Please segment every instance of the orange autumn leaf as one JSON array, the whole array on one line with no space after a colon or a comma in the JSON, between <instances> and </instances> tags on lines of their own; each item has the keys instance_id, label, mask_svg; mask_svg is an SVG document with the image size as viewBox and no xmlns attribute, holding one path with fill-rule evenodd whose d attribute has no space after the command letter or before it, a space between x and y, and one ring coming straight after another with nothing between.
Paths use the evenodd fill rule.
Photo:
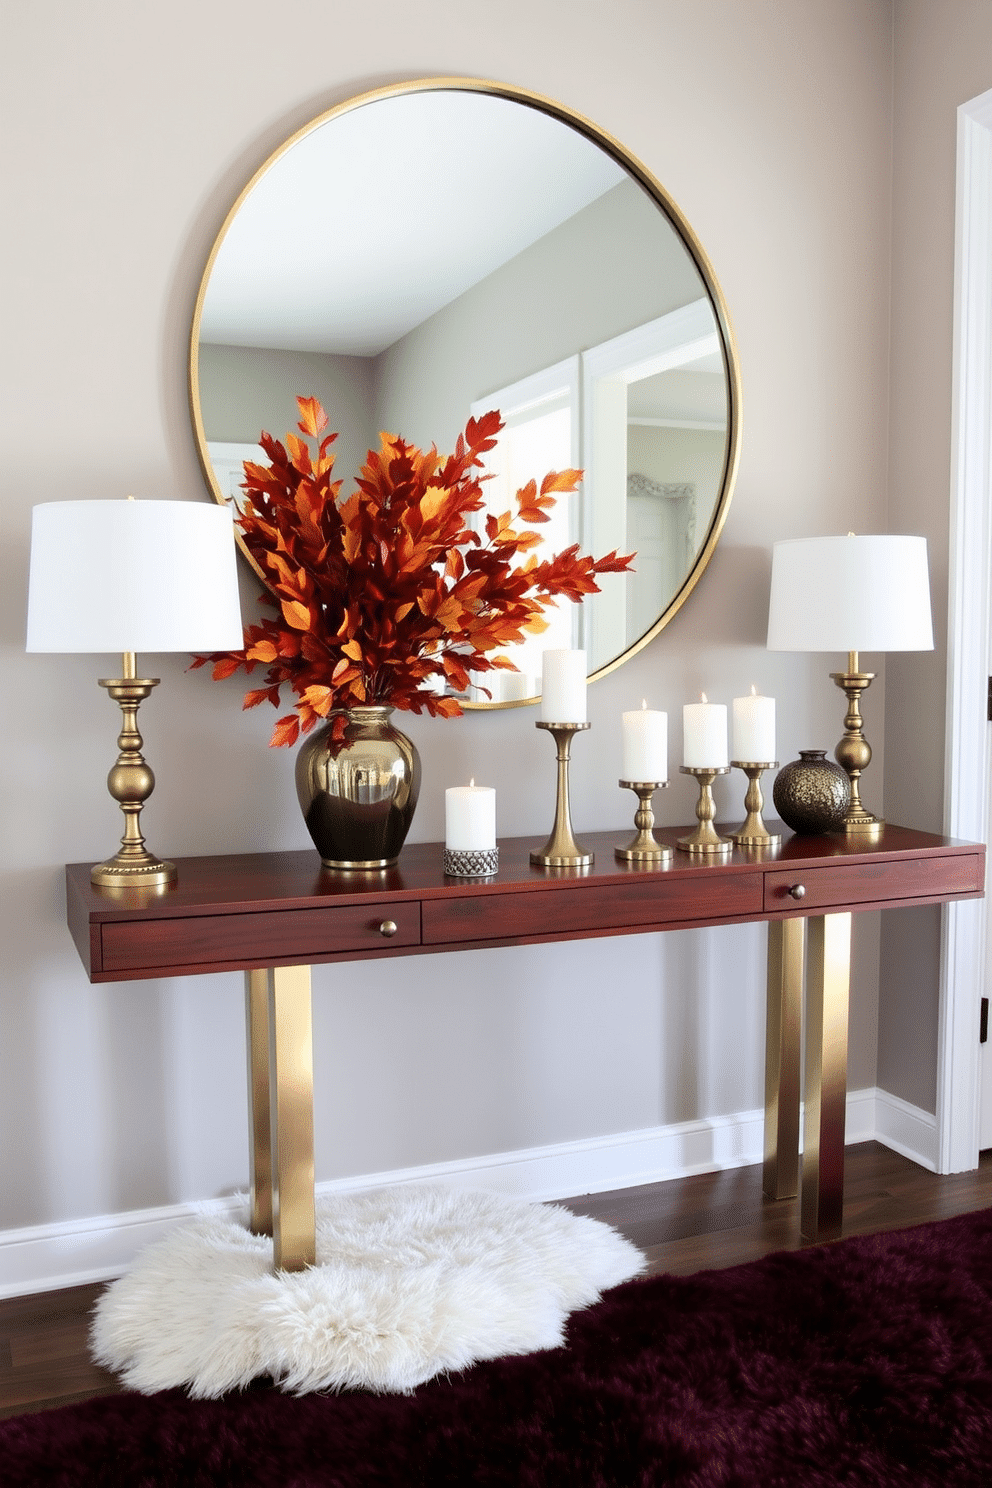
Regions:
<instances>
[{"instance_id":1,"label":"orange autumn leaf","mask_svg":"<svg viewBox=\"0 0 992 1488\"><path fill-rule=\"evenodd\" d=\"M569 492L573 491L581 479L583 472L577 469L568 469L558 472L552 471L545 475L542 481L540 490L542 498L551 492Z\"/></svg>"},{"instance_id":2,"label":"orange autumn leaf","mask_svg":"<svg viewBox=\"0 0 992 1488\"><path fill-rule=\"evenodd\" d=\"M303 433L312 437L319 435L327 426L328 421L324 410L317 399L312 397L297 399L300 415L300 421L298 426ZM334 434L332 438L338 437Z\"/></svg>"},{"instance_id":3,"label":"orange autumn leaf","mask_svg":"<svg viewBox=\"0 0 992 1488\"><path fill-rule=\"evenodd\" d=\"M314 712L323 717L327 716L334 704L334 693L332 687L316 684L307 688L303 694L303 700Z\"/></svg>"},{"instance_id":4,"label":"orange autumn leaf","mask_svg":"<svg viewBox=\"0 0 992 1488\"><path fill-rule=\"evenodd\" d=\"M275 661L279 653L278 648L272 640L262 639L249 648L246 653L249 659L267 663Z\"/></svg>"},{"instance_id":5,"label":"orange autumn leaf","mask_svg":"<svg viewBox=\"0 0 992 1488\"><path fill-rule=\"evenodd\" d=\"M297 601L292 601L283 601L281 608L284 617L289 625L297 630L310 630L310 612L308 606Z\"/></svg>"},{"instance_id":6,"label":"orange autumn leaf","mask_svg":"<svg viewBox=\"0 0 992 1488\"><path fill-rule=\"evenodd\" d=\"M286 437L286 445L296 467L301 471L309 474L312 469L309 446L294 434L290 433Z\"/></svg>"},{"instance_id":7,"label":"orange autumn leaf","mask_svg":"<svg viewBox=\"0 0 992 1488\"><path fill-rule=\"evenodd\" d=\"M525 624L525 628L529 634L540 634L544 632L549 628L550 622L545 619L539 612L531 616Z\"/></svg>"}]
</instances>

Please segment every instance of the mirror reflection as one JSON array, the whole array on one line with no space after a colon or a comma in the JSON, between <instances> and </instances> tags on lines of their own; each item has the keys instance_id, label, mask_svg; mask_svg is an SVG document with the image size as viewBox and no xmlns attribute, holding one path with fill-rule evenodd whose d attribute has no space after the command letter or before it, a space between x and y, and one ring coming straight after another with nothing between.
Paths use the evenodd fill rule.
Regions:
<instances>
[{"instance_id":1,"label":"mirror reflection","mask_svg":"<svg viewBox=\"0 0 992 1488\"><path fill-rule=\"evenodd\" d=\"M579 606L564 603L548 632L512 652L522 675L496 674L503 705L539 693L540 653L548 646L583 646L594 676L633 653L681 605L713 549L729 499L738 439L736 376L719 298L701 254L654 183L619 151L526 95L501 96L470 84L420 85L359 100L302 131L258 173L230 214L204 274L190 348L193 419L214 495L238 499L242 460L256 457L260 429L280 437L294 425L297 393L318 397L338 433L336 473L345 476L344 494L382 428L421 445L450 449L470 414L498 407L507 425L491 458L490 506L505 511L507 492L551 468L582 467L586 475L579 493L561 498L546 536L553 552L575 541L587 552L637 551L632 575L604 575L602 591Z\"/></svg>"}]
</instances>

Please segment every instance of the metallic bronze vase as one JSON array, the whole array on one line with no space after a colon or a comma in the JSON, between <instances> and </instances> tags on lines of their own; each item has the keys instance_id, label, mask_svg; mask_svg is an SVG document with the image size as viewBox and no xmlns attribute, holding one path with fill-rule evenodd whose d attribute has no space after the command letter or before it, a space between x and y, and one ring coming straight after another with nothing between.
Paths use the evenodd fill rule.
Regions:
<instances>
[{"instance_id":1,"label":"metallic bronze vase","mask_svg":"<svg viewBox=\"0 0 992 1488\"><path fill-rule=\"evenodd\" d=\"M774 807L782 821L795 832L802 835L817 835L843 829L851 794L850 780L845 771L827 758L825 750L801 750L799 759L788 764L779 771L773 786Z\"/></svg>"},{"instance_id":2,"label":"metallic bronze vase","mask_svg":"<svg viewBox=\"0 0 992 1488\"><path fill-rule=\"evenodd\" d=\"M331 733L335 714L299 747L296 765L296 790L308 829L325 867L341 869L385 868L395 864L409 829L419 793L421 773L419 755L412 741L390 723L391 706L361 706L346 710L347 724L343 740L332 742Z\"/></svg>"}]
</instances>

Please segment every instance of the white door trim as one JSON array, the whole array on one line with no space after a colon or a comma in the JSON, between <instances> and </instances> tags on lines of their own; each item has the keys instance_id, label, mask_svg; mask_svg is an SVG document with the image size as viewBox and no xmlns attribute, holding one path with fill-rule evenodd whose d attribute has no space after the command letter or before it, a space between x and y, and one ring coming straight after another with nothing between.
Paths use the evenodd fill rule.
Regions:
<instances>
[{"instance_id":1,"label":"white door trim","mask_svg":"<svg viewBox=\"0 0 992 1488\"><path fill-rule=\"evenodd\" d=\"M945 764L945 831L952 836L984 841L989 821L988 727L984 702L990 669L990 517L992 429L992 89L958 108L958 130L948 627L948 667ZM945 908L942 950L937 1086L938 1172L966 1171L977 1166L979 1146L979 1077L978 1002L984 983L987 900L951 904Z\"/></svg>"}]
</instances>

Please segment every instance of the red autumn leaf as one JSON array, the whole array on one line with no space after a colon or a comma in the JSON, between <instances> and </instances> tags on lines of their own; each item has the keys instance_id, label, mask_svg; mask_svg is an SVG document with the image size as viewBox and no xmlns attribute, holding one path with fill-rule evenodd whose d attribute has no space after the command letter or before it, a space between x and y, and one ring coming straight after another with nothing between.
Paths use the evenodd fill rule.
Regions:
<instances>
[{"instance_id":1,"label":"red autumn leaf","mask_svg":"<svg viewBox=\"0 0 992 1488\"><path fill-rule=\"evenodd\" d=\"M591 566L591 571L597 573L632 571L632 561L636 554L620 556L615 549L611 553L600 559L594 561Z\"/></svg>"},{"instance_id":2,"label":"red autumn leaf","mask_svg":"<svg viewBox=\"0 0 992 1488\"><path fill-rule=\"evenodd\" d=\"M290 746L296 743L300 729L300 720L295 714L291 714L277 721L270 740L270 747Z\"/></svg>"},{"instance_id":3,"label":"red autumn leaf","mask_svg":"<svg viewBox=\"0 0 992 1488\"><path fill-rule=\"evenodd\" d=\"M248 710L266 701L271 702L274 707L279 707L279 692L278 687L269 687L261 689L250 690L246 694L242 704L243 710Z\"/></svg>"},{"instance_id":4,"label":"red autumn leaf","mask_svg":"<svg viewBox=\"0 0 992 1488\"><path fill-rule=\"evenodd\" d=\"M495 447L496 437L504 425L497 410L490 410L478 419L470 418L465 433L465 442L473 451L487 451ZM461 435L458 442L461 443Z\"/></svg>"}]
</instances>

